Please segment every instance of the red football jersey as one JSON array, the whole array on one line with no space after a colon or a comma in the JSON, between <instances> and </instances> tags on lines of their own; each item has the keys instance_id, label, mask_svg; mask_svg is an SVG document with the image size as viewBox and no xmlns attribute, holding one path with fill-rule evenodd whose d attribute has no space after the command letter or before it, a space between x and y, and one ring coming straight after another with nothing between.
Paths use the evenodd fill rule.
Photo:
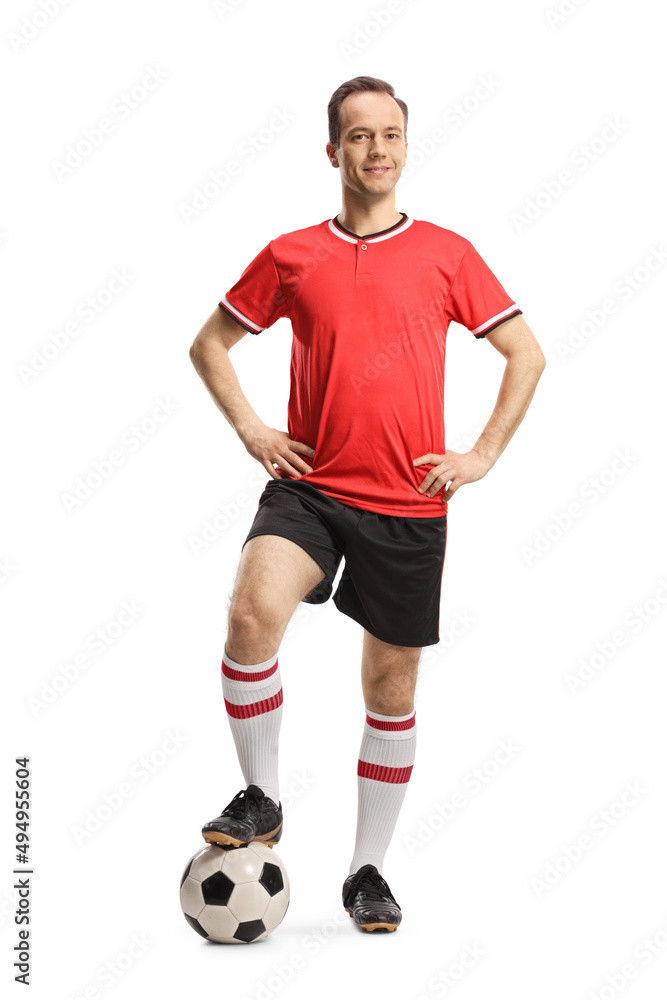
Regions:
<instances>
[{"instance_id":1,"label":"red football jersey","mask_svg":"<svg viewBox=\"0 0 667 1000\"><path fill-rule=\"evenodd\" d=\"M293 331L287 429L290 438L315 448L314 457L302 456L314 470L298 478L347 505L383 514L420 517L444 516L448 507L442 500L443 488L431 499L417 490L433 463L415 467L412 460L426 453L444 454L444 373L446 334L452 320L466 327L478 340L520 310L469 240L447 229L403 214L402 220L387 230L361 238L347 231L334 219L276 237L260 251L218 304L248 331L258 335L282 317L289 317ZM294 478L277 469L282 478Z\"/></svg>"}]
</instances>

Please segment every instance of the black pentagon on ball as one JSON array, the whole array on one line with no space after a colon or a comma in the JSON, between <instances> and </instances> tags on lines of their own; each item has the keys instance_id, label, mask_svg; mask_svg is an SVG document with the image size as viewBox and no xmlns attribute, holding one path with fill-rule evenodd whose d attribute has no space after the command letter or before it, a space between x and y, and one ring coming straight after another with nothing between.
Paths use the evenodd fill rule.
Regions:
<instances>
[{"instance_id":1,"label":"black pentagon on ball","mask_svg":"<svg viewBox=\"0 0 667 1000\"><path fill-rule=\"evenodd\" d=\"M208 935L197 919L189 915L184 913L185 918L192 928L199 934L204 938L208 938Z\"/></svg>"},{"instance_id":2,"label":"black pentagon on ball","mask_svg":"<svg viewBox=\"0 0 667 1000\"><path fill-rule=\"evenodd\" d=\"M182 886L190 871L194 858L191 858L188 862L184 871L181 879L180 886Z\"/></svg>"},{"instance_id":3,"label":"black pentagon on ball","mask_svg":"<svg viewBox=\"0 0 667 1000\"><path fill-rule=\"evenodd\" d=\"M240 922L234 934L234 938L244 942L249 943L253 941L267 929L262 920Z\"/></svg>"},{"instance_id":4,"label":"black pentagon on ball","mask_svg":"<svg viewBox=\"0 0 667 1000\"><path fill-rule=\"evenodd\" d=\"M276 864L266 862L263 866L262 872L259 879L259 883L264 887L270 896L274 896L284 888L284 882L281 870Z\"/></svg>"},{"instance_id":5,"label":"black pentagon on ball","mask_svg":"<svg viewBox=\"0 0 667 1000\"><path fill-rule=\"evenodd\" d=\"M215 905L227 905L235 886L229 877L222 872L217 872L204 880L201 884L202 894L206 904Z\"/></svg>"}]
</instances>

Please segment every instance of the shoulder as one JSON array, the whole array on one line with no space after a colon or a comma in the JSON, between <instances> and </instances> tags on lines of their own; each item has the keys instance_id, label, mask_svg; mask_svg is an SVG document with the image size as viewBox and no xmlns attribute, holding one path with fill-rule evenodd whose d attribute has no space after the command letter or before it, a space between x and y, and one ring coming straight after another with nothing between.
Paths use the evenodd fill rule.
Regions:
<instances>
[{"instance_id":1,"label":"shoulder","mask_svg":"<svg viewBox=\"0 0 667 1000\"><path fill-rule=\"evenodd\" d=\"M452 230L428 221L413 219L413 228L425 243L431 243L434 247L447 249L456 253L457 252L462 256L471 244L470 240Z\"/></svg>"},{"instance_id":2,"label":"shoulder","mask_svg":"<svg viewBox=\"0 0 667 1000\"><path fill-rule=\"evenodd\" d=\"M328 228L329 219L320 222L320 223L281 234L270 241L269 245L273 253L283 257L295 252L302 252L308 248L316 245Z\"/></svg>"}]
</instances>

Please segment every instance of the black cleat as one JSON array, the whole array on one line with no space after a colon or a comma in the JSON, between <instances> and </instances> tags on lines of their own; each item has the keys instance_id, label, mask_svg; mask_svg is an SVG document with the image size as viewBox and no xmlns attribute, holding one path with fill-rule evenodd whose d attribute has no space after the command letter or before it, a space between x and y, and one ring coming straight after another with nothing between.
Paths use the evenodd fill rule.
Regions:
<instances>
[{"instance_id":1,"label":"black cleat","mask_svg":"<svg viewBox=\"0 0 667 1000\"><path fill-rule=\"evenodd\" d=\"M253 841L261 842L272 848L280 839L282 831L282 807L270 798L256 785L250 784L247 789L238 792L218 817L206 823L202 829L202 834L206 842L237 847L244 846Z\"/></svg>"},{"instance_id":2,"label":"black cleat","mask_svg":"<svg viewBox=\"0 0 667 1000\"><path fill-rule=\"evenodd\" d=\"M343 887L343 906L350 915L362 929L368 932L378 930L395 931L401 922L402 916L401 909L390 890L388 885L375 866L368 864L363 866L355 873L346 878Z\"/></svg>"}]
</instances>

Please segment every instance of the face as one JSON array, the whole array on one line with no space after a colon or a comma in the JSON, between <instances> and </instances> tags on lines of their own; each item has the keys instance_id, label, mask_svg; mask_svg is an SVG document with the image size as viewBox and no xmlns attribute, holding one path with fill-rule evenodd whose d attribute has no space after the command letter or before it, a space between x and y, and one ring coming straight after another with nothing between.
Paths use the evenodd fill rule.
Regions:
<instances>
[{"instance_id":1,"label":"face","mask_svg":"<svg viewBox=\"0 0 667 1000\"><path fill-rule=\"evenodd\" d=\"M342 184L361 194L370 197L386 195L396 185L406 161L407 151L403 113L393 98L386 93L363 92L352 94L345 98L340 107L340 146L337 150L331 143L327 143L327 153L332 164L340 168Z\"/></svg>"}]
</instances>

